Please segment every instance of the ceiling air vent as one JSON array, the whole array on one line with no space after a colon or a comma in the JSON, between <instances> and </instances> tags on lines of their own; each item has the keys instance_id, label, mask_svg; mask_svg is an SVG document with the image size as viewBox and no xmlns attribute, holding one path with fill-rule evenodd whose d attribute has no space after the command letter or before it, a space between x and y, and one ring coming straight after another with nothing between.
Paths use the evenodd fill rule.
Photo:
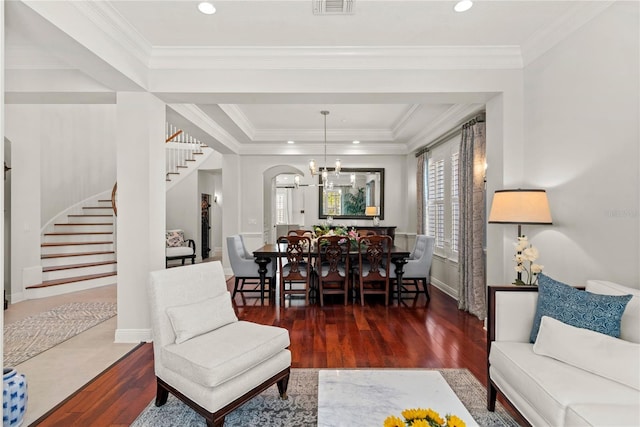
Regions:
<instances>
[{"instance_id":1,"label":"ceiling air vent","mask_svg":"<svg viewBox=\"0 0 640 427\"><path fill-rule=\"evenodd\" d=\"M313 8L313 13L317 15L325 15L348 14L354 14L354 6L355 0L312 0Z\"/></svg>"}]
</instances>

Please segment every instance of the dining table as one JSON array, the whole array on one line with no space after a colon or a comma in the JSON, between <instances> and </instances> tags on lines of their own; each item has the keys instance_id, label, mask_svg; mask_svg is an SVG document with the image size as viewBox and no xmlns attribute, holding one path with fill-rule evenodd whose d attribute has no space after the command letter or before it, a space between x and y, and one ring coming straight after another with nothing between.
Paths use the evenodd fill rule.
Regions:
<instances>
[{"instance_id":1,"label":"dining table","mask_svg":"<svg viewBox=\"0 0 640 427\"><path fill-rule=\"evenodd\" d=\"M258 271L260 278L260 284L261 304L264 305L265 296L266 274L269 263L278 258L280 254L287 251L278 249L278 244L269 243L264 245L253 252L254 258L258 266ZM410 251L397 247L393 246L390 251L391 261L394 264L397 281L397 283L402 283L404 265L406 264L410 255ZM358 253L355 249L350 252L351 257L356 257ZM317 257L317 251L313 250L310 253L311 257ZM398 289L397 296L397 300L399 305L401 295Z\"/></svg>"}]
</instances>

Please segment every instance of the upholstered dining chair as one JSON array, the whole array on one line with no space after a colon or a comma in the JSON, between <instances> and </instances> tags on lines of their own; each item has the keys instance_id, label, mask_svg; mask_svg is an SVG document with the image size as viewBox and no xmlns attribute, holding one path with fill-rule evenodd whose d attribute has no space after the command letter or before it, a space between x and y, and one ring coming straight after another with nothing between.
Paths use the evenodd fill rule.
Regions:
<instances>
[{"instance_id":1,"label":"upholstered dining chair","mask_svg":"<svg viewBox=\"0 0 640 427\"><path fill-rule=\"evenodd\" d=\"M402 293L416 294L420 294L420 283L422 283L422 289L428 301L430 300L428 288L431 267L434 250L435 238L424 235L417 235L414 247L403 269L403 283L394 283L398 293L398 302L402 297ZM395 269L392 268L389 275L393 282L397 282L396 278ZM408 289L407 286L414 286L412 290Z\"/></svg>"},{"instance_id":2,"label":"upholstered dining chair","mask_svg":"<svg viewBox=\"0 0 640 427\"><path fill-rule=\"evenodd\" d=\"M259 285L260 276L258 272L258 266L253 256L246 248L243 237L240 235L227 236L227 248L229 257L229 261L234 274L235 280L232 299L239 293L260 291L262 293L266 290L258 288L254 285ZM276 280L276 276L275 261L267 265L267 270L266 277L269 284L269 292L273 292ZM244 288L247 281L255 286L248 288Z\"/></svg>"},{"instance_id":3,"label":"upholstered dining chair","mask_svg":"<svg viewBox=\"0 0 640 427\"><path fill-rule=\"evenodd\" d=\"M349 287L349 256L350 244L349 240L343 236L320 236L317 242L317 256L315 265L315 269L318 280L318 289L320 301L320 305L324 307L324 294L341 294L344 298L344 305L346 306L348 301Z\"/></svg>"},{"instance_id":4,"label":"upholstered dining chair","mask_svg":"<svg viewBox=\"0 0 640 427\"><path fill-rule=\"evenodd\" d=\"M154 368L157 380L156 406L163 406L171 393L205 418L208 427L222 427L226 415L269 387L276 383L281 398L285 398L290 372L291 359L289 334L287 329L238 320L234 311L221 263L216 261L150 272L148 291L154 355Z\"/></svg>"},{"instance_id":5,"label":"upholstered dining chair","mask_svg":"<svg viewBox=\"0 0 640 427\"><path fill-rule=\"evenodd\" d=\"M364 298L365 294L382 294L385 298L385 305L389 304L389 279L391 252L393 242L391 236L381 235L374 235L358 238L358 245L360 249L358 255L358 265L354 270L354 280L358 279L361 305L364 306Z\"/></svg>"},{"instance_id":6,"label":"upholstered dining chair","mask_svg":"<svg viewBox=\"0 0 640 427\"><path fill-rule=\"evenodd\" d=\"M280 284L280 306L284 307L286 295L293 295L297 294L305 296L305 304L308 305L311 290L312 280L311 252L311 239L306 236L289 235L279 237L277 241Z\"/></svg>"}]
</instances>

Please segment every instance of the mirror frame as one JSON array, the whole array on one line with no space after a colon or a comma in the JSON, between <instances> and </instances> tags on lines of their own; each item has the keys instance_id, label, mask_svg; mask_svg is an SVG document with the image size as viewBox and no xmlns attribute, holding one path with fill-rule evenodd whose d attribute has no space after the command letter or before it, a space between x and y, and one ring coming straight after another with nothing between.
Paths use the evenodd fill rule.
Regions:
<instances>
[{"instance_id":1,"label":"mirror frame","mask_svg":"<svg viewBox=\"0 0 640 427\"><path fill-rule=\"evenodd\" d=\"M341 168L341 173L350 173L354 172L379 173L379 185L380 189L379 212L378 218L383 221L384 217L384 168ZM329 216L323 213L323 199L324 188L322 185L322 178L321 174L318 174L318 219L325 219ZM333 219L358 219L371 220L372 217L364 215L334 215ZM328 172L333 172L335 168L327 168ZM366 185L362 188L366 188Z\"/></svg>"}]
</instances>

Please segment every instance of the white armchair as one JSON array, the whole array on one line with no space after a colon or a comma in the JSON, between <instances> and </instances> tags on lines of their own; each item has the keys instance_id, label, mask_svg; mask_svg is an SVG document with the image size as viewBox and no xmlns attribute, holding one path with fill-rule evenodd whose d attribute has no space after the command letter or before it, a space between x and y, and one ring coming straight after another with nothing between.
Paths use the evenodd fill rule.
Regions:
<instances>
[{"instance_id":1,"label":"white armchair","mask_svg":"<svg viewBox=\"0 0 640 427\"><path fill-rule=\"evenodd\" d=\"M166 231L166 245L165 252L166 258L165 263L165 267L168 267L169 260L181 260L182 265L184 265L186 259L191 259L191 264L195 264L196 252L196 247L194 239L185 239L184 231L179 229L171 230Z\"/></svg>"},{"instance_id":2,"label":"white armchair","mask_svg":"<svg viewBox=\"0 0 640 427\"><path fill-rule=\"evenodd\" d=\"M150 312L154 350L154 364L157 381L156 407L165 404L170 392L204 417L208 427L222 427L226 415L273 384L277 384L280 396L286 399L291 360L289 333L286 329L238 320L233 309L222 267L220 262L210 262L151 272L149 284Z\"/></svg>"}]
</instances>

